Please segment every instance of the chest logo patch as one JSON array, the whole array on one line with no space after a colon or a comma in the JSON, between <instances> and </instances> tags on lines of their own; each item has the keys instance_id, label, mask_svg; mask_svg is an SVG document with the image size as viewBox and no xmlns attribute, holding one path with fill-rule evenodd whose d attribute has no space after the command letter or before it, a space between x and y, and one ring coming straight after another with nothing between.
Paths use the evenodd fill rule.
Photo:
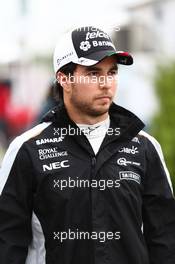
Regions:
<instances>
[{"instance_id":1,"label":"chest logo patch","mask_svg":"<svg viewBox=\"0 0 175 264\"><path fill-rule=\"evenodd\" d=\"M136 172L128 171L120 171L119 174L120 180L129 180L137 182L139 184L141 183L141 179L140 175L135 173Z\"/></svg>"},{"instance_id":2,"label":"chest logo patch","mask_svg":"<svg viewBox=\"0 0 175 264\"><path fill-rule=\"evenodd\" d=\"M122 157L123 158L119 158L117 161L117 163L118 165L128 167L126 166L131 165L140 166L141 164L137 162L127 160L126 158Z\"/></svg>"}]
</instances>

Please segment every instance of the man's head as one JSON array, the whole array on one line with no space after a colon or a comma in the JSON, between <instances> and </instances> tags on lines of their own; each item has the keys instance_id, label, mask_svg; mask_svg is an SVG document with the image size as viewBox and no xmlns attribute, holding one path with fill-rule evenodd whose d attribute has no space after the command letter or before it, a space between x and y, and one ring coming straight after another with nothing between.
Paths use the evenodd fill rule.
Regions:
<instances>
[{"instance_id":1,"label":"man's head","mask_svg":"<svg viewBox=\"0 0 175 264\"><path fill-rule=\"evenodd\" d=\"M105 58L95 65L89 66L76 65L73 75L67 75L60 71L57 73L57 77L64 91L64 102L68 110L75 111L78 113L91 116L93 117L98 116L105 114L108 110L112 102L113 98L115 94L116 86L117 69L116 59L112 56Z\"/></svg>"},{"instance_id":2,"label":"man's head","mask_svg":"<svg viewBox=\"0 0 175 264\"><path fill-rule=\"evenodd\" d=\"M61 88L62 86L63 92L64 102L69 113L70 114L78 116L88 116L94 118L103 116L107 114L115 94L116 86L117 68L118 70L117 64L131 65L133 62L132 56L126 52L116 51L115 47L110 38L107 34L99 29L91 27L82 27L68 33L58 42L54 54L54 66L56 77Z\"/></svg>"}]
</instances>

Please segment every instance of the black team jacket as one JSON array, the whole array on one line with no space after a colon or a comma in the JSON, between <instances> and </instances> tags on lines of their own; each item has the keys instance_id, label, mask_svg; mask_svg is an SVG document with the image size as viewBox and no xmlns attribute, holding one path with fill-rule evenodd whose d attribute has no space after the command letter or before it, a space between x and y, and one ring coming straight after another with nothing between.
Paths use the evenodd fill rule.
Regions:
<instances>
[{"instance_id":1,"label":"black team jacket","mask_svg":"<svg viewBox=\"0 0 175 264\"><path fill-rule=\"evenodd\" d=\"M110 120L110 128L96 156L87 138L69 118L64 107L60 106L49 112L45 117L43 122L19 136L10 145L2 164L0 176L0 264L126 264L175 264L175 201L173 196L170 178L163 157L160 146L155 139L142 130L144 125L134 114L123 108L118 106L113 103L109 110Z\"/></svg>"}]
</instances>

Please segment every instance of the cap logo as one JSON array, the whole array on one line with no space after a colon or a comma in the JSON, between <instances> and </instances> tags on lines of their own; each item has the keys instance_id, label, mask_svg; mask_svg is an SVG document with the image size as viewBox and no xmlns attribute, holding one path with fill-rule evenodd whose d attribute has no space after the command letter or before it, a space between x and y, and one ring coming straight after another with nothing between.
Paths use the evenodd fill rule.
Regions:
<instances>
[{"instance_id":1,"label":"cap logo","mask_svg":"<svg viewBox=\"0 0 175 264\"><path fill-rule=\"evenodd\" d=\"M122 64L127 64L128 58L121 58L120 61Z\"/></svg>"},{"instance_id":2,"label":"cap logo","mask_svg":"<svg viewBox=\"0 0 175 264\"><path fill-rule=\"evenodd\" d=\"M91 45L89 41L82 41L80 44L80 49L84 51L88 51L91 47Z\"/></svg>"},{"instance_id":3,"label":"cap logo","mask_svg":"<svg viewBox=\"0 0 175 264\"><path fill-rule=\"evenodd\" d=\"M60 58L57 59L57 65L59 65L60 64L62 60L66 59L74 54L72 53L74 52L71 52L65 55Z\"/></svg>"},{"instance_id":4,"label":"cap logo","mask_svg":"<svg viewBox=\"0 0 175 264\"><path fill-rule=\"evenodd\" d=\"M97 38L105 38L110 39L108 35L106 33L99 31L95 32L90 32L92 33L88 32L86 34L86 40Z\"/></svg>"}]
</instances>

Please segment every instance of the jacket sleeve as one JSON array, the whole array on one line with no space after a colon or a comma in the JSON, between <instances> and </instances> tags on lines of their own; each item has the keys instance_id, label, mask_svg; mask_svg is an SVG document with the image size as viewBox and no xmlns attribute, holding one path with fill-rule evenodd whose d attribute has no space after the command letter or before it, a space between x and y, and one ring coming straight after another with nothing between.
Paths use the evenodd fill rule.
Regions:
<instances>
[{"instance_id":1,"label":"jacket sleeve","mask_svg":"<svg viewBox=\"0 0 175 264\"><path fill-rule=\"evenodd\" d=\"M32 238L31 224L32 206L32 178L31 163L27 151L24 146L21 146L18 151L17 146L19 142L15 141L10 146L7 152L3 161L2 166L0 170L0 203L0 264L24 264L26 259L28 250L28 246Z\"/></svg>"},{"instance_id":2,"label":"jacket sleeve","mask_svg":"<svg viewBox=\"0 0 175 264\"><path fill-rule=\"evenodd\" d=\"M175 264L175 203L170 177L167 169L165 164L161 148L159 144L155 139L151 137L151 141L147 141L146 160L146 171L144 183L143 208L143 231L147 246L150 259L150 264Z\"/></svg>"}]
</instances>

